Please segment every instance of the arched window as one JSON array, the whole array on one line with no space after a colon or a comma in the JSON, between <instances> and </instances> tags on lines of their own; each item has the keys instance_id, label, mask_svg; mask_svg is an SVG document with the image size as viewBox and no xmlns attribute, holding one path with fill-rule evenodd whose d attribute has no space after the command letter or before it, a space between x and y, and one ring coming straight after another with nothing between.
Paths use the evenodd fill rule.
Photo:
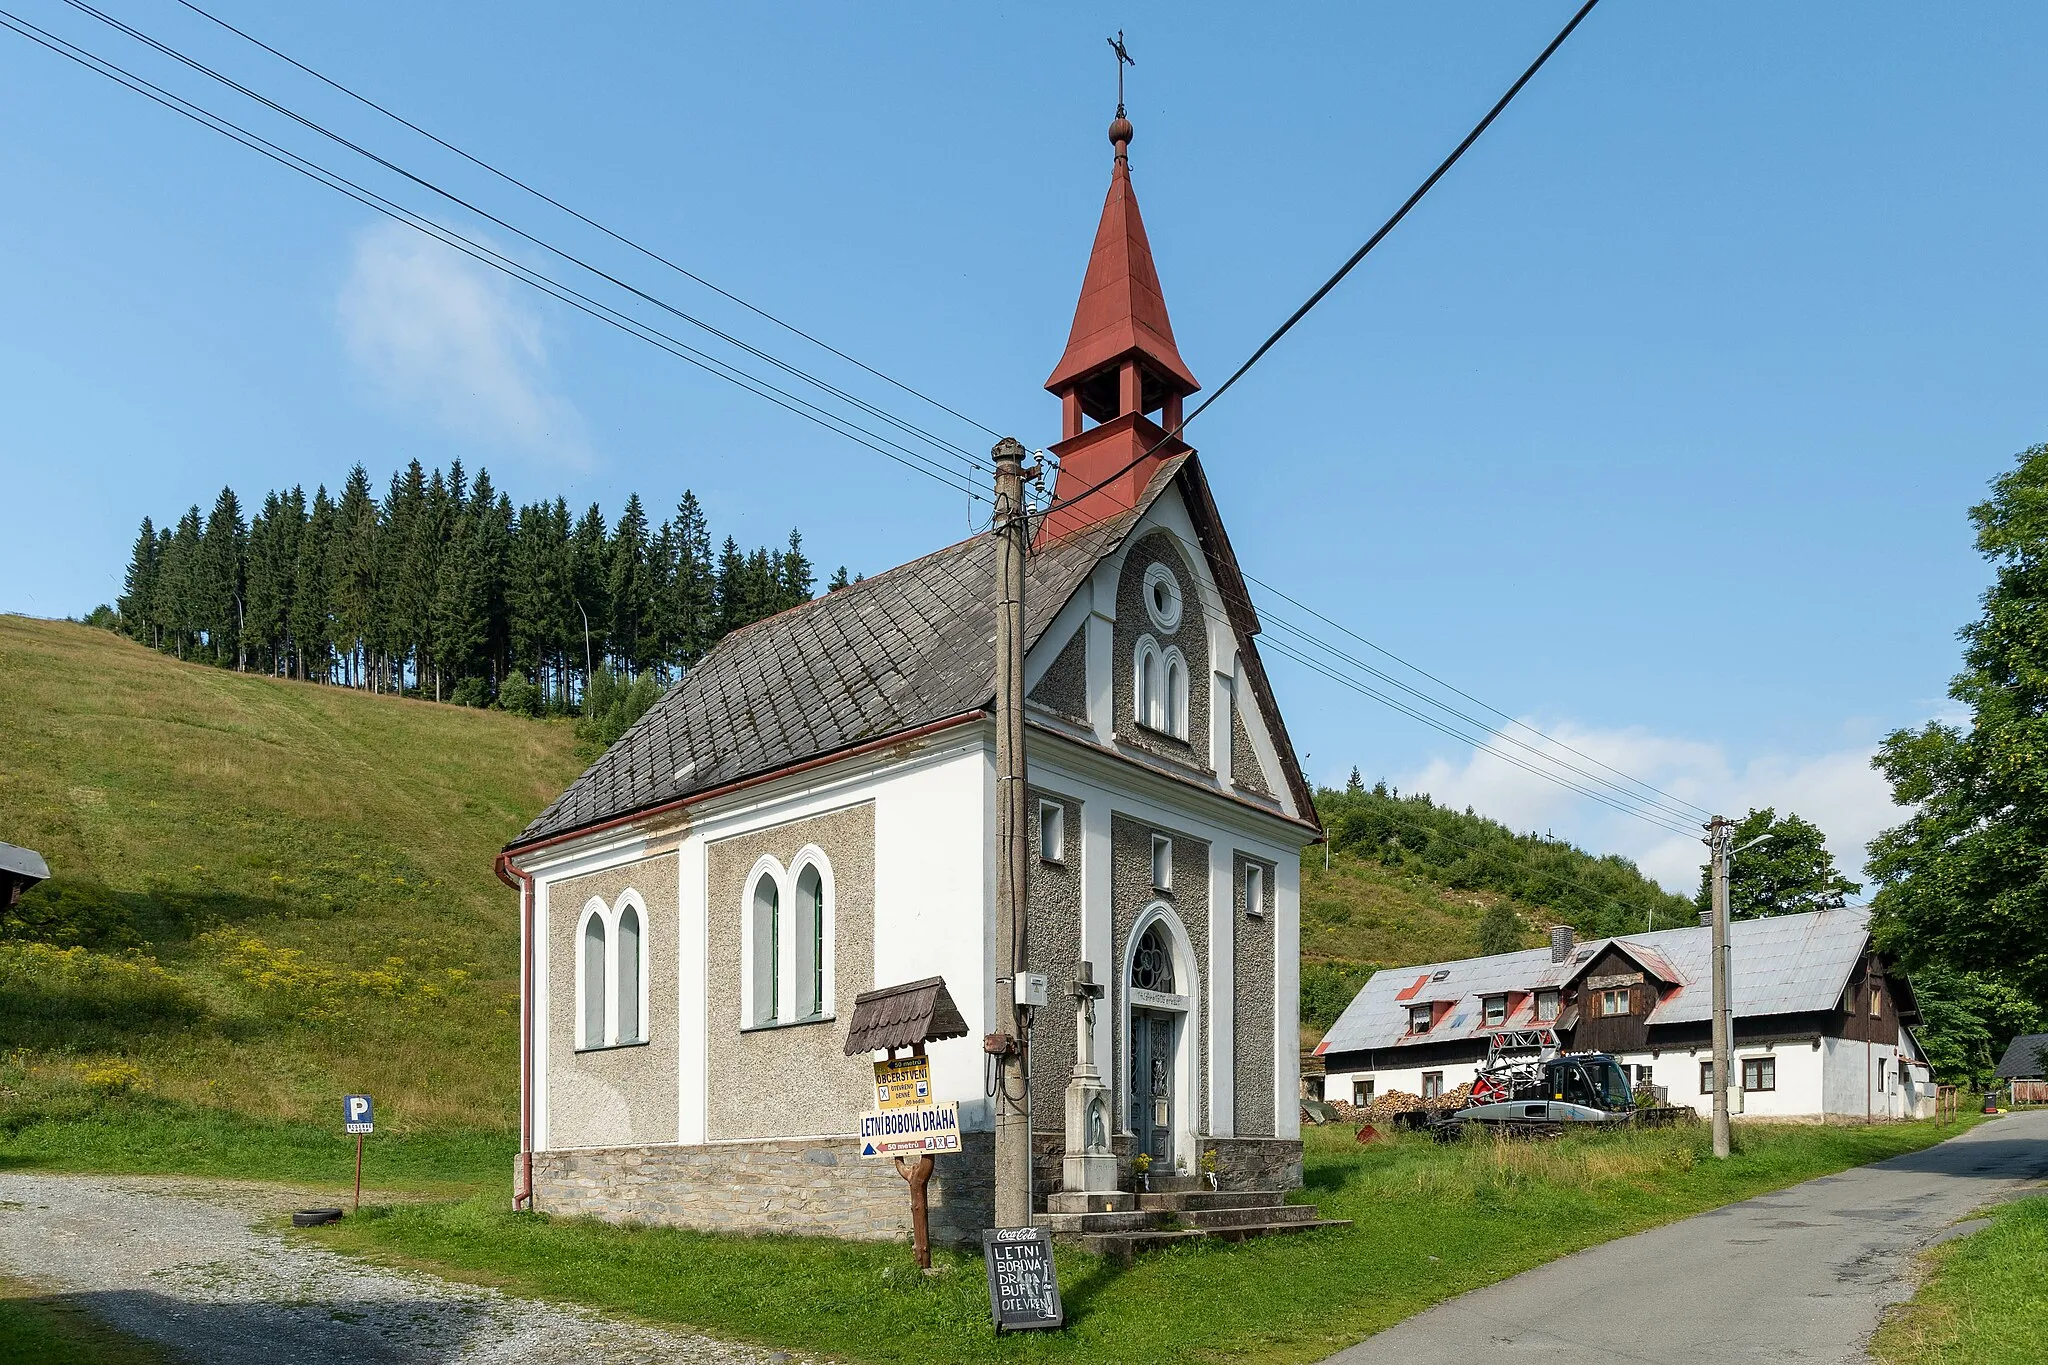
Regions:
<instances>
[{"instance_id":1,"label":"arched window","mask_svg":"<svg viewBox=\"0 0 2048 1365\"><path fill-rule=\"evenodd\" d=\"M824 1014L825 1000L826 920L823 881L817 866L805 866L796 882L796 952L798 1017L808 1019Z\"/></svg>"},{"instance_id":2,"label":"arched window","mask_svg":"<svg viewBox=\"0 0 2048 1365\"><path fill-rule=\"evenodd\" d=\"M753 976L754 1024L775 1023L780 1015L779 981L780 971L780 893L774 875L764 872L757 880L752 898Z\"/></svg>"},{"instance_id":3,"label":"arched window","mask_svg":"<svg viewBox=\"0 0 2048 1365\"><path fill-rule=\"evenodd\" d=\"M1165 654L1162 712L1157 728L1180 739L1187 738L1187 672L1185 663L1178 648L1170 648Z\"/></svg>"},{"instance_id":4,"label":"arched window","mask_svg":"<svg viewBox=\"0 0 2048 1365\"><path fill-rule=\"evenodd\" d=\"M608 962L606 925L602 909L594 909L587 916L582 933L582 958L580 976L583 998L582 1045L585 1049L607 1046L607 998L606 983Z\"/></svg>"},{"instance_id":5,"label":"arched window","mask_svg":"<svg viewBox=\"0 0 2048 1365\"><path fill-rule=\"evenodd\" d=\"M1156 922L1146 930L1133 956L1131 972L1132 988L1167 994L1176 993L1171 948L1163 923Z\"/></svg>"},{"instance_id":6,"label":"arched window","mask_svg":"<svg viewBox=\"0 0 2048 1365\"><path fill-rule=\"evenodd\" d=\"M627 903L619 910L615 959L616 967L616 1006L617 1018L616 1041L621 1044L642 1042L646 1037L643 1018L642 943L642 925L637 907Z\"/></svg>"},{"instance_id":7,"label":"arched window","mask_svg":"<svg viewBox=\"0 0 2048 1365\"><path fill-rule=\"evenodd\" d=\"M1154 638L1147 634L1140 638L1135 649L1133 679L1133 715L1137 722L1151 729L1163 730L1167 727L1165 661Z\"/></svg>"}]
</instances>

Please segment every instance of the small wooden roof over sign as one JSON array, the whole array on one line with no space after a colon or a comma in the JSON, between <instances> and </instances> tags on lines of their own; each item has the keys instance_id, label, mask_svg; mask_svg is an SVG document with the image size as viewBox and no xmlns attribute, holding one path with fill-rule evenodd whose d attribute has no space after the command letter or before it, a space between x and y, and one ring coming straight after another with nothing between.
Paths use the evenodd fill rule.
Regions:
<instances>
[{"instance_id":1,"label":"small wooden roof over sign","mask_svg":"<svg viewBox=\"0 0 2048 1365\"><path fill-rule=\"evenodd\" d=\"M970 1029L948 992L942 977L935 977L876 989L858 994L845 1046L845 1055L916 1046L921 1043L966 1036Z\"/></svg>"}]
</instances>

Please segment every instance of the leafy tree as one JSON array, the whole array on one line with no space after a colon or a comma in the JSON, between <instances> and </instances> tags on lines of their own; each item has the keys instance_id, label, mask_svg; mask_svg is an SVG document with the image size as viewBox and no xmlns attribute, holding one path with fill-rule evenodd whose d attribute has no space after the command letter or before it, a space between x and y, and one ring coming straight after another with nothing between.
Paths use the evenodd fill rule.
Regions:
<instances>
[{"instance_id":1,"label":"leafy tree","mask_svg":"<svg viewBox=\"0 0 2048 1365\"><path fill-rule=\"evenodd\" d=\"M1841 875L1818 827L1791 812L1778 819L1773 808L1753 809L1735 826L1731 845L1738 849L1768 834L1769 839L1737 854L1731 862L1729 894L1731 919L1741 919L1800 913L1843 905L1847 896L1860 893L1862 887ZM1711 907L1711 866L1703 866L1694 908L1704 915Z\"/></svg>"},{"instance_id":2,"label":"leafy tree","mask_svg":"<svg viewBox=\"0 0 2048 1365\"><path fill-rule=\"evenodd\" d=\"M1880 888L1875 900L1879 941L1919 975L1938 969L2006 987L2034 1006L2048 1001L2048 445L2036 445L2018 456L2015 468L1993 480L1991 497L1970 510L1979 551L1996 567L1993 585L1983 594L1981 615L1962 630L1965 669L1950 682L1949 695L1972 712L1968 726L1938 722L1888 735L1873 762L1891 782L1894 800L1913 813L1872 842L1869 867Z\"/></svg>"},{"instance_id":3,"label":"leafy tree","mask_svg":"<svg viewBox=\"0 0 2048 1365\"><path fill-rule=\"evenodd\" d=\"M1522 947L1523 933L1521 920L1509 902L1502 899L1489 906L1481 920L1478 932L1479 950L1483 956L1515 952Z\"/></svg>"},{"instance_id":4,"label":"leafy tree","mask_svg":"<svg viewBox=\"0 0 2048 1365\"><path fill-rule=\"evenodd\" d=\"M2041 1030L2044 1011L2008 984L1980 973L1960 972L1936 961L1913 975L1912 984L1923 1022L1917 1031L1938 1080L1969 1088L1981 1088L1992 1082L1994 1069L2008 1042L2016 1036Z\"/></svg>"}]
</instances>

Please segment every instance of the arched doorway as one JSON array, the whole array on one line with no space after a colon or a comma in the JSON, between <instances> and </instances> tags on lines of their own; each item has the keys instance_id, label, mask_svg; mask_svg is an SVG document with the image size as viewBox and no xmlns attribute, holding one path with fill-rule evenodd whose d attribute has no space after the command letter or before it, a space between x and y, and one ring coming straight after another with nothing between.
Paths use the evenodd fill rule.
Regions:
<instances>
[{"instance_id":1,"label":"arched doorway","mask_svg":"<svg viewBox=\"0 0 2048 1365\"><path fill-rule=\"evenodd\" d=\"M1137 924L1126 956L1125 1118L1133 1140L1133 1152L1152 1156L1155 1170L1165 1174L1188 1160L1193 1124L1194 1079L1190 1073L1196 987L1192 956L1168 909L1163 904L1148 908Z\"/></svg>"}]
</instances>

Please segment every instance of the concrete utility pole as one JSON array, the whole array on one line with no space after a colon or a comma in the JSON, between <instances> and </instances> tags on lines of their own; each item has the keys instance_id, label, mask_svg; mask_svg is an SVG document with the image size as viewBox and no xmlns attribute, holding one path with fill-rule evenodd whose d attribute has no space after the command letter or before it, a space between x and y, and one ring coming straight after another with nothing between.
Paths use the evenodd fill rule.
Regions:
<instances>
[{"instance_id":1,"label":"concrete utility pole","mask_svg":"<svg viewBox=\"0 0 2048 1365\"><path fill-rule=\"evenodd\" d=\"M1030 532L1023 491L1025 446L1007 436L994 446L996 559L995 572L996 868L997 874L995 1035L986 1044L997 1056L995 1107L995 1218L998 1227L1021 1227L1031 1223L1031 1148L1028 1083L1022 1040L1026 1035L1016 1004L1016 979L1026 966L1028 821L1024 742L1023 625L1025 560Z\"/></svg>"},{"instance_id":2,"label":"concrete utility pole","mask_svg":"<svg viewBox=\"0 0 2048 1365\"><path fill-rule=\"evenodd\" d=\"M1712 1119L1714 1156L1726 1159L1730 1154L1730 1114L1729 1097L1732 1044L1732 1023L1730 1015L1729 944L1729 868L1733 823L1717 815L1707 825L1711 858L1712 975L1712 1040L1714 1089Z\"/></svg>"}]
</instances>

